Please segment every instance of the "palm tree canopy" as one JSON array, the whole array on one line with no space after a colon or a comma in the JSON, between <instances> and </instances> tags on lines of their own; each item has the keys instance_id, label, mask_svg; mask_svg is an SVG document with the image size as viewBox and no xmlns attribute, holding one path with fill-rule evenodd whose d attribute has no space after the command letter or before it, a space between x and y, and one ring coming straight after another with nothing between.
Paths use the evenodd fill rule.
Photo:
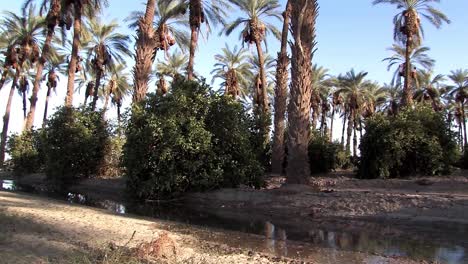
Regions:
<instances>
[{"instance_id":1,"label":"palm tree canopy","mask_svg":"<svg viewBox=\"0 0 468 264\"><path fill-rule=\"evenodd\" d=\"M433 3L439 3L441 0L374 0L372 5L383 4L387 4L394 5L400 12L395 16L393 20L394 26L394 39L397 41L406 41L406 37L401 29L404 25L405 15L411 12L416 14L417 19L414 26L415 28L414 36L413 37L417 47L421 44L422 39L424 36L424 31L420 22L419 16L422 16L437 28L440 28L444 22L446 23L450 23L450 21L444 13L437 9L432 6Z\"/></svg>"},{"instance_id":2,"label":"palm tree canopy","mask_svg":"<svg viewBox=\"0 0 468 264\"><path fill-rule=\"evenodd\" d=\"M158 61L157 66L157 73L156 75L160 76L164 76L172 78L174 78L179 75L186 75L181 73L185 73L188 62L188 55L183 54L179 51L175 51L168 57L166 61Z\"/></svg>"},{"instance_id":3,"label":"palm tree canopy","mask_svg":"<svg viewBox=\"0 0 468 264\"><path fill-rule=\"evenodd\" d=\"M406 60L405 56L406 48L398 44L394 44L387 50L392 51L393 55L382 60L388 62L387 70L389 71L395 66L397 66L394 73L391 84L396 86L400 79L399 77L401 73L401 68L404 64ZM426 53L431 49L427 47L419 47L410 51L410 57L411 65L418 68L427 70L432 68L435 64L435 60L431 59Z\"/></svg>"},{"instance_id":4,"label":"palm tree canopy","mask_svg":"<svg viewBox=\"0 0 468 264\"><path fill-rule=\"evenodd\" d=\"M85 50L88 63L92 61L102 67L106 66L112 68L116 66L116 64L122 64L124 61L126 56L129 57L133 55L129 48L130 38L124 34L118 33L119 26L117 22L113 21L108 24L103 24L99 18L87 20L86 26L86 30L83 31L85 36L87 36L89 40L86 44Z\"/></svg>"},{"instance_id":5,"label":"palm tree canopy","mask_svg":"<svg viewBox=\"0 0 468 264\"><path fill-rule=\"evenodd\" d=\"M155 19L154 26L156 30L160 31L160 36L168 38L173 38L178 46L184 51L186 50L190 43L189 34L185 29L188 23L188 18L186 14L186 7L184 3L180 1L158 1L156 10L155 11ZM138 22L140 18L144 16L144 12L140 11L134 11L123 21L129 22L129 28L136 30L138 27Z\"/></svg>"},{"instance_id":6,"label":"palm tree canopy","mask_svg":"<svg viewBox=\"0 0 468 264\"><path fill-rule=\"evenodd\" d=\"M270 17L282 20L281 13L277 10L280 6L277 0L231 0L231 2L241 10L245 15L234 20L226 25L224 29L220 34L224 32L226 35L230 35L234 30L242 26L244 27L240 34L240 39L247 43L251 43L265 41L265 45L267 45L266 40L266 36L270 33L274 35L277 39L281 39L281 33L274 24L265 21Z\"/></svg>"},{"instance_id":7,"label":"palm tree canopy","mask_svg":"<svg viewBox=\"0 0 468 264\"><path fill-rule=\"evenodd\" d=\"M222 54L216 54L215 57L216 62L213 67L215 68L210 72L213 74L212 85L217 78L222 80L221 86L224 87L226 86L226 75L228 71L232 71L236 75L240 90L241 97L246 97L248 93L246 88L251 84L252 77L252 64L248 62L250 56L245 49L240 49L236 46L231 50L227 44L222 50Z\"/></svg>"}]
</instances>

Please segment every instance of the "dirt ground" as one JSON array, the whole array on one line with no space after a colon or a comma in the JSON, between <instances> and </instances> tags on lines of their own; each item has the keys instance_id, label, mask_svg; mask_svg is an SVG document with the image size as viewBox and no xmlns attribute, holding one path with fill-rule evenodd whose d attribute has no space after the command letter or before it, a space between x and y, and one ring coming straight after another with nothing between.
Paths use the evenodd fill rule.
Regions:
<instances>
[{"instance_id":1,"label":"dirt ground","mask_svg":"<svg viewBox=\"0 0 468 264\"><path fill-rule=\"evenodd\" d=\"M208 213L231 219L270 221L289 230L288 238L305 231L319 228L340 230L369 231L391 238L405 236L412 238L419 237L427 242L437 238L442 233L456 243L465 244L468 234L468 171L458 171L450 176L387 180L358 180L349 177L349 172L338 172L311 180L309 185L285 185L283 176L268 177L268 187L259 191L243 187L236 189L224 189L207 193L190 194L182 201L189 206ZM51 256L53 260L74 251L89 247L101 247L111 242L121 245L125 244L136 230L136 234L129 245L133 246L150 241L167 231L177 245L178 261L194 263L268 263L273 262L298 263L302 261L312 263L425 263L402 259L388 258L356 252L342 252L331 261L326 248L310 249L307 244L288 242L287 249L298 254L288 254L289 259L279 257L275 252L285 246L279 242L274 245L275 250L267 252L262 251L269 242L265 237L225 231L216 231L190 226L184 226L159 220L118 216L105 211L77 206L27 195L0 192L0 260L8 259L10 263L31 263ZM124 197L124 181L120 179L90 179L72 188L77 192L106 199L118 200ZM44 185L44 175L30 175L18 180L41 189ZM0 174L0 179L12 178L10 174ZM381 229L382 224L389 227ZM20 249L25 254L18 254Z\"/></svg>"},{"instance_id":2,"label":"dirt ground","mask_svg":"<svg viewBox=\"0 0 468 264\"><path fill-rule=\"evenodd\" d=\"M154 240L162 234L166 234L174 245L175 254L165 260L171 263L417 263L410 260L389 258L369 255L353 252L344 252L334 256L332 261L325 249L318 249L306 257L293 259L281 258L271 254L256 251L255 244L267 243L264 237L249 235L233 232L209 230L203 228L179 225L170 222L133 217L125 217L113 214L103 210L69 204L45 198L23 194L0 191L0 263L66 263L67 257L77 252L82 252L92 248L98 248L111 244L131 247ZM304 245L289 245L293 248L303 248ZM219 242L230 241L228 245ZM242 247L231 246L234 244L242 245Z\"/></svg>"}]
</instances>

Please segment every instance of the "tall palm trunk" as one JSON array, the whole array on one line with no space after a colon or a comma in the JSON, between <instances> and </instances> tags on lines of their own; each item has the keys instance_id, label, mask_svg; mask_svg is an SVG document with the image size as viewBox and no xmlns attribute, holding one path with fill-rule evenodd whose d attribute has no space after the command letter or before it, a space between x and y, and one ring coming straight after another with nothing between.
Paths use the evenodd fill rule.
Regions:
<instances>
[{"instance_id":1,"label":"tall palm trunk","mask_svg":"<svg viewBox=\"0 0 468 264\"><path fill-rule=\"evenodd\" d=\"M42 127L44 128L46 124L47 118L48 106L50 97L51 89L52 91L51 87L48 87L46 97L44 111Z\"/></svg>"},{"instance_id":2,"label":"tall palm trunk","mask_svg":"<svg viewBox=\"0 0 468 264\"><path fill-rule=\"evenodd\" d=\"M17 68L16 73L14 79L12 83L7 103L4 117L3 118L3 125L1 137L0 148L0 167L4 167L3 166L5 159L5 154L7 139L8 129L10 117L11 107L17 80L18 80L19 75L19 71Z\"/></svg>"},{"instance_id":3,"label":"tall palm trunk","mask_svg":"<svg viewBox=\"0 0 468 264\"><path fill-rule=\"evenodd\" d=\"M325 137L327 135L326 116L326 109L324 108L322 108L321 118L320 129L321 135Z\"/></svg>"},{"instance_id":4,"label":"tall palm trunk","mask_svg":"<svg viewBox=\"0 0 468 264\"><path fill-rule=\"evenodd\" d=\"M411 106L413 103L412 83L411 77L412 79L411 72L411 65L410 56L412 49L412 43L413 37L412 26L410 23L410 19L405 19L406 36L407 36L406 40L405 61L405 79L404 84L403 95L402 106Z\"/></svg>"},{"instance_id":5,"label":"tall palm trunk","mask_svg":"<svg viewBox=\"0 0 468 264\"><path fill-rule=\"evenodd\" d=\"M342 135L341 139L341 143L342 147L345 147L345 132L346 128L347 114L348 114L346 110L345 111L343 117Z\"/></svg>"},{"instance_id":6,"label":"tall palm trunk","mask_svg":"<svg viewBox=\"0 0 468 264\"><path fill-rule=\"evenodd\" d=\"M3 70L1 79L0 80L0 92L3 87L9 72L9 67L5 67Z\"/></svg>"},{"instance_id":7,"label":"tall palm trunk","mask_svg":"<svg viewBox=\"0 0 468 264\"><path fill-rule=\"evenodd\" d=\"M353 156L356 157L357 155L357 132L358 128L357 126L358 124L357 119L358 118L354 117L353 124L354 122L353 127L353 132L354 130L353 139Z\"/></svg>"},{"instance_id":8,"label":"tall palm trunk","mask_svg":"<svg viewBox=\"0 0 468 264\"><path fill-rule=\"evenodd\" d=\"M285 154L285 144L284 140L285 128L285 116L287 104L287 91L288 73L289 59L287 55L287 45L289 26L291 7L289 0L286 5L286 9L283 15L284 21L283 26L281 44L281 50L278 54L276 76L275 104L274 127L272 154L272 173L277 174L281 174L283 171L283 162Z\"/></svg>"},{"instance_id":9,"label":"tall palm trunk","mask_svg":"<svg viewBox=\"0 0 468 264\"><path fill-rule=\"evenodd\" d=\"M119 102L117 102L117 113L118 129L118 135L121 136L121 103Z\"/></svg>"},{"instance_id":10,"label":"tall palm trunk","mask_svg":"<svg viewBox=\"0 0 468 264\"><path fill-rule=\"evenodd\" d=\"M463 140L464 146L463 146L464 148L467 144L467 138L466 121L466 115L465 113L464 100L461 104L462 121L463 128L463 132L464 138L463 136L464 142Z\"/></svg>"},{"instance_id":11,"label":"tall palm trunk","mask_svg":"<svg viewBox=\"0 0 468 264\"><path fill-rule=\"evenodd\" d=\"M156 0L148 0L147 2L145 14L144 18L139 21L139 25L138 36L136 42L136 50L134 72L133 70L135 89L133 98L133 102L140 102L145 98L148 88L148 83L150 79L151 69L155 44L155 33L153 27L154 15L156 7Z\"/></svg>"},{"instance_id":12,"label":"tall palm trunk","mask_svg":"<svg viewBox=\"0 0 468 264\"><path fill-rule=\"evenodd\" d=\"M257 39L255 42L256 44L257 52L259 60L260 75L261 85L261 97L262 101L259 103L262 105L262 109L265 114L268 112L269 108L269 103L267 89L268 85L267 85L265 69L264 62L264 56L261 44L261 41Z\"/></svg>"},{"instance_id":13,"label":"tall palm trunk","mask_svg":"<svg viewBox=\"0 0 468 264\"><path fill-rule=\"evenodd\" d=\"M295 15L291 17L293 35L295 40L292 46L292 72L291 97L288 109L289 124L288 131L288 157L287 182L294 184L302 184L307 182L308 177L310 177L310 167L308 155L308 147L310 135L310 103L312 91L312 57L316 43L315 38L315 24L318 13L318 4L316 0L298 0L291 3L292 9L291 13Z\"/></svg>"},{"instance_id":14,"label":"tall palm trunk","mask_svg":"<svg viewBox=\"0 0 468 264\"><path fill-rule=\"evenodd\" d=\"M68 81L67 86L66 101L65 106L70 109L73 105L74 86L75 78L75 74L77 69L78 59L78 55L80 42L80 38L82 27L82 7L79 5L75 5L74 9L74 33L72 45L72 52L68 72Z\"/></svg>"},{"instance_id":15,"label":"tall palm trunk","mask_svg":"<svg viewBox=\"0 0 468 264\"><path fill-rule=\"evenodd\" d=\"M354 122L354 110L351 110L349 116L347 131L346 146L346 152L350 154L351 152L351 138L353 130Z\"/></svg>"},{"instance_id":16,"label":"tall palm trunk","mask_svg":"<svg viewBox=\"0 0 468 264\"><path fill-rule=\"evenodd\" d=\"M113 90L114 82L112 79L109 84L109 86L106 92L105 93L105 104L104 102L103 112L106 112L107 110L110 97L111 94Z\"/></svg>"},{"instance_id":17,"label":"tall palm trunk","mask_svg":"<svg viewBox=\"0 0 468 264\"><path fill-rule=\"evenodd\" d=\"M191 29L191 39L190 43L189 60L187 68L188 79L191 80L193 80L194 76L194 61L196 48L198 40L198 30L197 28L192 26Z\"/></svg>"},{"instance_id":18,"label":"tall palm trunk","mask_svg":"<svg viewBox=\"0 0 468 264\"><path fill-rule=\"evenodd\" d=\"M336 108L334 104L333 103L332 110L332 111L330 123L330 130L329 141L332 142L333 142L333 130L334 120L335 110Z\"/></svg>"},{"instance_id":19,"label":"tall palm trunk","mask_svg":"<svg viewBox=\"0 0 468 264\"><path fill-rule=\"evenodd\" d=\"M27 98L26 91L21 91L22 95L23 115L24 120L26 120L27 112Z\"/></svg>"},{"instance_id":20,"label":"tall palm trunk","mask_svg":"<svg viewBox=\"0 0 468 264\"><path fill-rule=\"evenodd\" d=\"M199 30L200 28L200 24L204 22L204 16L202 6L202 0L190 0L189 5L189 15L191 32L191 36L189 56L189 60L187 70L188 80L192 80L194 76L194 66L195 52L197 47Z\"/></svg>"},{"instance_id":21,"label":"tall palm trunk","mask_svg":"<svg viewBox=\"0 0 468 264\"><path fill-rule=\"evenodd\" d=\"M30 100L30 110L27 116L26 121L25 128L27 131L32 129L35 117L36 106L38 99L38 95L40 88L44 66L46 62L47 58L49 54L52 41L54 34L54 28L47 28L47 35L43 47L41 57L36 65L36 74L33 86L32 94Z\"/></svg>"},{"instance_id":22,"label":"tall palm trunk","mask_svg":"<svg viewBox=\"0 0 468 264\"><path fill-rule=\"evenodd\" d=\"M96 74L95 86L93 95L93 99L91 107L93 112L96 108L97 103L99 96L98 98L98 93L102 76L103 72L101 69L97 69ZM107 103L108 97L107 99L106 97L106 105Z\"/></svg>"}]
</instances>

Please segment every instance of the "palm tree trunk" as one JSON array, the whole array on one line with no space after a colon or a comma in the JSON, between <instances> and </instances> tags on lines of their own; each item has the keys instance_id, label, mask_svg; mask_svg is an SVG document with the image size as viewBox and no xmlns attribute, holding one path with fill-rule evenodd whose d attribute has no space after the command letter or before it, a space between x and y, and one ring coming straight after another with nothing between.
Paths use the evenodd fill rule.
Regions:
<instances>
[{"instance_id":1,"label":"palm tree trunk","mask_svg":"<svg viewBox=\"0 0 468 264\"><path fill-rule=\"evenodd\" d=\"M5 67L3 70L1 79L0 80L0 92L3 87L9 72L9 67Z\"/></svg>"},{"instance_id":2,"label":"palm tree trunk","mask_svg":"<svg viewBox=\"0 0 468 264\"><path fill-rule=\"evenodd\" d=\"M22 96L23 112L23 116L24 120L26 120L27 112L27 98L26 91L24 91L22 92Z\"/></svg>"},{"instance_id":3,"label":"palm tree trunk","mask_svg":"<svg viewBox=\"0 0 468 264\"><path fill-rule=\"evenodd\" d=\"M353 133L354 131L353 138L353 156L356 157L357 155L357 129L358 131L357 122L358 124L357 119L358 118L354 117L353 124Z\"/></svg>"},{"instance_id":4,"label":"palm tree trunk","mask_svg":"<svg viewBox=\"0 0 468 264\"><path fill-rule=\"evenodd\" d=\"M44 66L46 62L50 49L52 40L54 35L54 29L48 29L46 39L43 46L41 57L36 65L36 74L34 83L32 93L30 100L30 110L27 116L26 121L25 128L27 132L32 129L35 117L36 106L38 99L38 95L40 88Z\"/></svg>"},{"instance_id":5,"label":"palm tree trunk","mask_svg":"<svg viewBox=\"0 0 468 264\"><path fill-rule=\"evenodd\" d=\"M408 32L406 44L405 57L405 79L404 84L403 95L402 106L411 106L413 103L412 97L413 97L412 93L411 74L411 63L410 59L411 49L411 37L412 32ZM409 25L405 27L409 30Z\"/></svg>"},{"instance_id":6,"label":"palm tree trunk","mask_svg":"<svg viewBox=\"0 0 468 264\"><path fill-rule=\"evenodd\" d=\"M48 106L50 97L51 89L52 88L48 87L46 98L44 110L43 121L42 126L44 129L47 119Z\"/></svg>"},{"instance_id":7,"label":"palm tree trunk","mask_svg":"<svg viewBox=\"0 0 468 264\"><path fill-rule=\"evenodd\" d=\"M80 39L82 24L81 17L82 19L82 8L78 5L75 6L74 23L74 33L72 47L72 52L68 72L68 79L67 88L66 101L65 106L70 109L73 105L74 86L75 78L75 73L77 68Z\"/></svg>"},{"instance_id":8,"label":"palm tree trunk","mask_svg":"<svg viewBox=\"0 0 468 264\"><path fill-rule=\"evenodd\" d=\"M347 111L345 110L343 117L343 123L342 132L341 143L342 147L345 147L345 133L346 127L347 115Z\"/></svg>"},{"instance_id":9,"label":"palm tree trunk","mask_svg":"<svg viewBox=\"0 0 468 264\"><path fill-rule=\"evenodd\" d=\"M350 113L348 122L347 133L346 150L346 152L350 154L351 152L351 138L353 130L354 122L354 110L351 110Z\"/></svg>"},{"instance_id":10,"label":"palm tree trunk","mask_svg":"<svg viewBox=\"0 0 468 264\"><path fill-rule=\"evenodd\" d=\"M326 129L326 112L324 108L322 108L321 118L321 122L320 127L321 135L325 137L327 132Z\"/></svg>"},{"instance_id":11,"label":"palm tree trunk","mask_svg":"<svg viewBox=\"0 0 468 264\"><path fill-rule=\"evenodd\" d=\"M99 97L98 98L98 93L101 80L102 76L102 71L101 69L97 69L96 75L95 86L93 96L92 106L91 104L92 111L95 111L97 102Z\"/></svg>"},{"instance_id":12,"label":"palm tree trunk","mask_svg":"<svg viewBox=\"0 0 468 264\"><path fill-rule=\"evenodd\" d=\"M9 122L11 109L12 101L14 94L15 89L17 80L19 75L19 71L17 68L16 73L14 79L12 83L7 103L4 117L3 118L3 125L1 137L0 148L0 167L4 167L3 166L5 159L5 154L7 138Z\"/></svg>"},{"instance_id":13,"label":"palm tree trunk","mask_svg":"<svg viewBox=\"0 0 468 264\"><path fill-rule=\"evenodd\" d=\"M135 90L133 98L134 103L142 101L145 97L148 89L148 83L150 79L151 70L153 59L152 61L155 44L155 39L153 25L155 9L156 9L156 0L148 0L147 3L144 19L139 21L139 25L138 36L136 42L136 47L135 64L133 73L134 77Z\"/></svg>"},{"instance_id":14,"label":"palm tree trunk","mask_svg":"<svg viewBox=\"0 0 468 264\"><path fill-rule=\"evenodd\" d=\"M262 106L262 109L265 114L268 113L269 107L267 88L268 87L266 79L266 76L264 64L264 58L263 51L261 46L261 42L258 40L256 40L256 44L257 52L259 60L259 66L261 82L261 97L262 101L260 102Z\"/></svg>"},{"instance_id":15,"label":"palm tree trunk","mask_svg":"<svg viewBox=\"0 0 468 264\"><path fill-rule=\"evenodd\" d=\"M194 63L195 53L198 41L198 28L194 26L191 26L191 38L190 47L189 60L187 68L188 79L191 80L193 80L194 76Z\"/></svg>"},{"instance_id":16,"label":"palm tree trunk","mask_svg":"<svg viewBox=\"0 0 468 264\"><path fill-rule=\"evenodd\" d=\"M331 117L330 126L330 130L329 141L332 142L333 142L333 129L334 121L335 109L335 105L333 104L332 114Z\"/></svg>"},{"instance_id":17,"label":"palm tree trunk","mask_svg":"<svg viewBox=\"0 0 468 264\"><path fill-rule=\"evenodd\" d=\"M109 86L109 88L106 92L105 97L105 101L103 109L104 114L107 111L109 100L111 92L111 86Z\"/></svg>"},{"instance_id":18,"label":"palm tree trunk","mask_svg":"<svg viewBox=\"0 0 468 264\"><path fill-rule=\"evenodd\" d=\"M464 138L463 136L464 140L463 142L464 144L464 148L467 144L467 138L466 121L466 116L465 111L464 102L462 102L461 110L462 114L463 132Z\"/></svg>"},{"instance_id":19,"label":"palm tree trunk","mask_svg":"<svg viewBox=\"0 0 468 264\"><path fill-rule=\"evenodd\" d=\"M361 117L359 120L359 125L360 137L362 140L363 134L363 123Z\"/></svg>"},{"instance_id":20,"label":"palm tree trunk","mask_svg":"<svg viewBox=\"0 0 468 264\"><path fill-rule=\"evenodd\" d=\"M287 45L289 26L291 7L289 0L286 5L286 9L283 15L284 20L283 25L281 44L281 50L278 54L277 64L276 79L275 102L274 129L272 151L272 173L277 174L281 174L283 171L283 164L285 153L285 144L284 140L285 128L285 116L287 104L287 91L288 73L289 59L287 55Z\"/></svg>"},{"instance_id":21,"label":"palm tree trunk","mask_svg":"<svg viewBox=\"0 0 468 264\"><path fill-rule=\"evenodd\" d=\"M292 9L291 13L295 15L291 17L292 30L295 41L291 48L292 50L292 70L291 97L288 109L289 126L288 127L288 157L287 182L293 184L305 184L310 176L310 167L308 155L308 147L310 135L310 103L312 91L312 55L316 44L315 39L315 25L318 12L318 4L316 0L299 0L291 2Z\"/></svg>"},{"instance_id":22,"label":"palm tree trunk","mask_svg":"<svg viewBox=\"0 0 468 264\"><path fill-rule=\"evenodd\" d=\"M117 113L118 129L118 135L121 136L121 104L119 103L117 103Z\"/></svg>"}]
</instances>

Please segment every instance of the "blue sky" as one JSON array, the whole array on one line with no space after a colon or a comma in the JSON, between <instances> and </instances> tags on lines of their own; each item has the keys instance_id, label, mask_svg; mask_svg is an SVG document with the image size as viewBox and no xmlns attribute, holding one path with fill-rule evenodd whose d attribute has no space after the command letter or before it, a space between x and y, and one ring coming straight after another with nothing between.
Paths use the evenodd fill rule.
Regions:
<instances>
[{"instance_id":1,"label":"blue sky","mask_svg":"<svg viewBox=\"0 0 468 264\"><path fill-rule=\"evenodd\" d=\"M386 63L381 60L391 55L386 49L393 44L392 18L398 11L392 6L384 5L372 6L371 0L319 0L320 12L317 23L317 33L318 49L313 61L329 69L331 74L343 73L353 68L357 71L368 71L370 79L383 83L391 81L391 73L386 71ZM442 0L440 4L434 5L447 14L452 21L450 25L444 25L439 31L423 20L425 31L424 45L431 48L429 56L436 60L435 72L447 74L452 70L460 68L468 69L468 16L466 12L468 8L468 0ZM195 67L196 71L211 81L210 72L214 63L213 57L227 42L230 46L241 45L237 32L228 38L224 36L218 37L219 29L215 28L207 40L200 39L199 50L197 54ZM114 19L122 20L132 11L139 10L144 11L144 1L109 0L110 5L105 12L104 16L106 21ZM15 95L12 110L12 117L10 123L10 131L15 132L20 131L23 125L20 95ZM65 96L65 81L67 77L63 77L57 94L52 96L51 109L63 104ZM39 95L38 109L35 125L40 126L42 118L45 93L45 86ZM16 0L3 5L1 9L19 13L22 1ZM275 57L279 49L279 41L269 36L268 43L268 52ZM9 89L6 85L0 92L0 114L3 116ZM133 36L135 32L129 31L122 22L121 31ZM83 95L75 95L75 106L82 102ZM240 16L239 12L233 11L228 19L232 20ZM254 54L256 48L245 46ZM280 0L283 10L286 1ZM158 59L165 59L160 51ZM275 22L281 29L281 22ZM335 131L340 130L337 126Z\"/></svg>"}]
</instances>

